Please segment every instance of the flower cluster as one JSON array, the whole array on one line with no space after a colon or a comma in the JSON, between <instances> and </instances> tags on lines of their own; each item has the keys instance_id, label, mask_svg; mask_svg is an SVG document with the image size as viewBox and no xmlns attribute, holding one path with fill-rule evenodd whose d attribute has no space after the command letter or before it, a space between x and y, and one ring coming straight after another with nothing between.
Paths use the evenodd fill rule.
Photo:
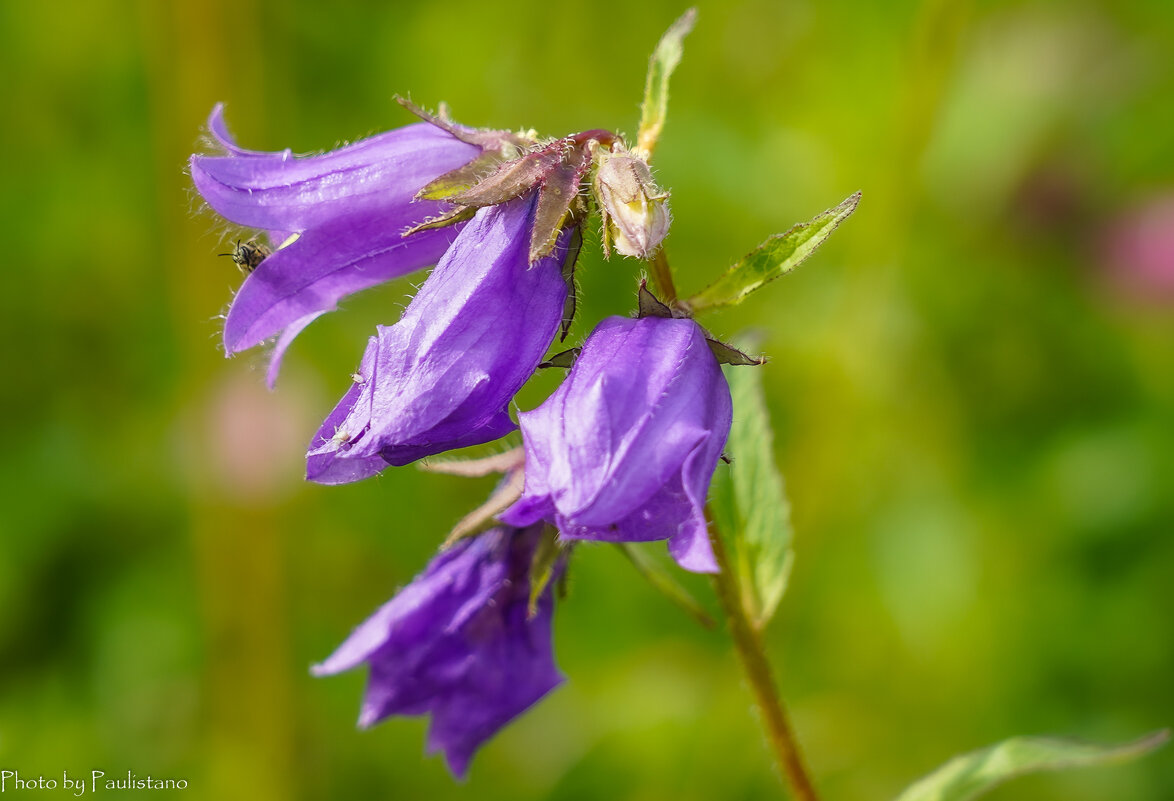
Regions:
<instances>
[{"instance_id":1,"label":"flower cluster","mask_svg":"<svg viewBox=\"0 0 1174 801\"><path fill-rule=\"evenodd\" d=\"M347 295L435 263L435 267L396 324L377 327L346 392L312 440L307 456L307 479L326 484L353 482L448 450L495 441L518 428L509 412L514 396L542 363L556 338L566 336L576 304L573 271L585 223L598 210L606 251L648 259L669 231L667 196L654 182L645 156L608 131L594 130L552 140L525 133L468 128L405 104L425 120L322 155L306 157L241 149L228 134L219 105L208 122L218 154L192 156L190 169L197 191L215 211L233 223L260 230L270 243L239 244L233 258L248 273L225 318L224 343L229 355L273 339L268 378L274 382L284 352L298 333ZM444 751L454 773L462 774L478 745L560 682L551 649L552 578L561 573L574 540L625 542L667 540L672 556L688 571L716 572L704 511L707 490L731 425L731 398L717 358L723 352L690 317L661 305L642 285L639 317L608 317L577 347L548 361L570 369L565 381L543 405L519 415L524 456L470 532L361 626L315 673L329 674L367 663L369 682L360 722L367 726L391 715L432 714L430 748Z\"/></svg>"}]
</instances>

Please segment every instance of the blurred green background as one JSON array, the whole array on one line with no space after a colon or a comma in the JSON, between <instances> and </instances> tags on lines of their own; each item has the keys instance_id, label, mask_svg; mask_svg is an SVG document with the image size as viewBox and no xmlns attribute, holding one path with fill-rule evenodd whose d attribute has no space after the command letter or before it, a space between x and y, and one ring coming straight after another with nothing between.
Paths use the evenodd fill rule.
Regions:
<instances>
[{"instance_id":1,"label":"blurred green background","mask_svg":"<svg viewBox=\"0 0 1174 801\"><path fill-rule=\"evenodd\" d=\"M598 127L634 132L647 54L683 4L659 1L615 8L522 0L513 3L91 2L0 3L0 53L9 121L0 132L6 286L1 295L3 446L0 465L0 768L49 777L100 770L187 778L185 797L208 799L608 799L638 801L778 798L781 793L733 655L721 631L704 631L646 586L613 550L582 547L555 624L559 662L571 680L483 750L466 785L453 784L439 759L422 759L425 722L412 718L356 732L362 673L314 681L307 670L424 564L442 536L491 484L397 468L358 486L322 487L301 483L303 446L345 387L373 325L397 319L407 280L366 293L312 326L292 348L276 393L263 389L263 353L223 360L217 323L240 276L221 252L240 234L201 209L184 172L212 104L226 101L229 123L245 147L313 152L411 121L390 98L399 91L429 106L445 99L461 122L562 133ZM674 226L667 249L689 291L763 239L863 189L862 207L809 264L735 309L706 321L720 335L764 328L767 390L797 527L796 571L767 643L827 801L882 801L950 756L1022 732L1120 741L1174 722L1174 210L1174 7L1166 0L959 3L705 2L679 71L656 167L673 194ZM1174 751L1135 764L1019 780L990 798L1141 801L1174 797ZM581 265L584 304L574 337L602 316L632 309L636 265L600 260L596 239ZM547 377L520 400L530 409L554 386ZM689 582L712 605L705 581Z\"/></svg>"}]
</instances>

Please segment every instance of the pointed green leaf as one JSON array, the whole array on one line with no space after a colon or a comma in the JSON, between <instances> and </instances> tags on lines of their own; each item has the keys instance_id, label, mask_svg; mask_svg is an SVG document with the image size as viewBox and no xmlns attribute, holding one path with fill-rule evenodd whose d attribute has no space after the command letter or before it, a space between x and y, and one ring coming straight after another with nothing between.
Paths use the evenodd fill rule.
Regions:
<instances>
[{"instance_id":1,"label":"pointed green leaf","mask_svg":"<svg viewBox=\"0 0 1174 801\"><path fill-rule=\"evenodd\" d=\"M719 465L711 485L710 502L719 529L731 548L744 608L750 621L760 630L770 621L784 593L793 561L790 509L781 475L774 461L772 431L763 393L761 370L730 369L726 373L733 401L734 417L726 448L732 464Z\"/></svg>"},{"instance_id":2,"label":"pointed green leaf","mask_svg":"<svg viewBox=\"0 0 1174 801\"><path fill-rule=\"evenodd\" d=\"M858 191L836 206L824 212L808 222L795 225L788 231L771 237L729 269L711 285L688 301L688 305L695 310L712 307L738 304L749 294L771 281L791 271L809 257L856 208L862 195Z\"/></svg>"},{"instance_id":3,"label":"pointed green leaf","mask_svg":"<svg viewBox=\"0 0 1174 801\"><path fill-rule=\"evenodd\" d=\"M617 547L629 560L641 575L655 588L705 627L710 628L714 627L714 621L697 600L659 563L636 543L614 543Z\"/></svg>"},{"instance_id":4,"label":"pointed green leaf","mask_svg":"<svg viewBox=\"0 0 1174 801\"><path fill-rule=\"evenodd\" d=\"M697 8L690 8L664 33L649 61L641 118L637 139L637 146L649 158L663 129L667 111L669 78L682 58L684 37L691 31L696 20Z\"/></svg>"},{"instance_id":5,"label":"pointed green leaf","mask_svg":"<svg viewBox=\"0 0 1174 801\"><path fill-rule=\"evenodd\" d=\"M1057 770L1126 761L1146 755L1165 743L1169 736L1169 731L1160 731L1130 743L1112 746L1105 746L1060 739L1033 737L1015 737L992 746L956 757L906 790L896 801L969 801L1010 779L1028 773L1049 770Z\"/></svg>"}]
</instances>

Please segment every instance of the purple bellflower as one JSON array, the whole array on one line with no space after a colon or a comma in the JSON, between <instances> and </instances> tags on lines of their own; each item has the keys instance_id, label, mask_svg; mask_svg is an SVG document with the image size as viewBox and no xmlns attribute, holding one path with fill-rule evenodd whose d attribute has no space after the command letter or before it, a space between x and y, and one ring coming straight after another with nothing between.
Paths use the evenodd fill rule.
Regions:
<instances>
[{"instance_id":1,"label":"purple bellflower","mask_svg":"<svg viewBox=\"0 0 1174 801\"><path fill-rule=\"evenodd\" d=\"M321 427L308 449L307 479L328 485L365 479L390 465L403 465L429 455L497 439L516 428L507 411L512 398L536 369L562 322L568 287L563 272L574 229L562 230L551 254L530 262L528 245L538 199L535 193L479 211L460 233L395 326L381 327L371 339L353 385Z\"/></svg>"},{"instance_id":2,"label":"purple bellflower","mask_svg":"<svg viewBox=\"0 0 1174 801\"><path fill-rule=\"evenodd\" d=\"M482 150L429 123L418 123L383 133L331 152L311 157L295 157L290 150L274 153L240 149L226 129L222 105L215 106L208 121L209 132L225 155L193 155L190 161L191 177L200 195L218 214L239 225L265 230L277 249L261 261L246 278L228 311L223 342L229 356L277 336L267 377L272 387L285 349L301 330L348 295L436 263L455 238L459 228L420 231L405 239L404 230L451 208L448 203L413 200L420 187L479 156Z\"/></svg>"},{"instance_id":3,"label":"purple bellflower","mask_svg":"<svg viewBox=\"0 0 1174 801\"><path fill-rule=\"evenodd\" d=\"M428 753L443 751L452 773L463 778L475 749L564 680L554 661L552 646L552 584L546 586L532 610L530 606L530 565L543 532L541 525L525 529L495 528L439 554L418 577L358 627L333 655L312 670L315 675L332 675L368 662L369 674L359 725L366 728L390 716L431 714Z\"/></svg>"},{"instance_id":4,"label":"purple bellflower","mask_svg":"<svg viewBox=\"0 0 1174 801\"><path fill-rule=\"evenodd\" d=\"M698 572L718 571L709 540L704 510L709 484L729 433L732 410L730 391L702 329L692 320L651 316L638 319L611 317L600 323L585 343L566 380L540 408L519 415L525 450L525 486L521 498L498 518L509 525L526 526L543 519L553 523L564 538L611 541L669 540L670 553L683 568Z\"/></svg>"}]
</instances>

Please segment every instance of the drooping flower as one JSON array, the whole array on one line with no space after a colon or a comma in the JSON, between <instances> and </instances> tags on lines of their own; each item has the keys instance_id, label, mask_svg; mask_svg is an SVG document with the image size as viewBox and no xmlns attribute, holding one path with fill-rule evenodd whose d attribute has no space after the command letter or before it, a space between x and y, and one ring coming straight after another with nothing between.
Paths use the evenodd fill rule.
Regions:
<instances>
[{"instance_id":1,"label":"drooping flower","mask_svg":"<svg viewBox=\"0 0 1174 801\"><path fill-rule=\"evenodd\" d=\"M237 224L267 231L274 246L290 242L262 260L246 278L229 309L224 332L224 346L230 356L278 335L269 370L269 381L272 385L283 353L293 338L313 320L334 308L344 296L436 263L456 236L459 228L420 231L404 238L404 230L450 208L446 203L412 200L420 187L483 154L483 150L432 124L418 123L383 133L331 152L311 157L295 157L290 150L274 153L246 150L236 145L224 123L222 104L214 107L207 126L224 155L193 155L190 161L191 177L200 195L217 213Z\"/></svg>"},{"instance_id":2,"label":"drooping flower","mask_svg":"<svg viewBox=\"0 0 1174 801\"><path fill-rule=\"evenodd\" d=\"M515 429L507 409L511 400L540 363L561 322L568 290L563 271L574 229L563 229L552 253L530 264L529 236L535 213L536 195L531 195L480 210L461 232L395 326L380 327L367 348L356 381L317 433L308 452L307 478L323 484L345 483L368 477L390 465L400 465L447 450L492 441Z\"/></svg>"},{"instance_id":3,"label":"drooping flower","mask_svg":"<svg viewBox=\"0 0 1174 801\"><path fill-rule=\"evenodd\" d=\"M564 538L612 541L669 540L670 553L684 569L710 573L718 570L709 542L704 510L709 484L730 430L732 409L730 391L702 329L692 320L651 316L638 319L611 317L600 323L585 343L566 380L541 407L520 416L526 459L523 497L498 518L510 525L525 526L544 519L554 524Z\"/></svg>"},{"instance_id":4,"label":"drooping flower","mask_svg":"<svg viewBox=\"0 0 1174 801\"><path fill-rule=\"evenodd\" d=\"M552 645L552 591L549 583L530 610L530 566L542 534L542 526L521 529L499 527L459 543L435 557L424 572L358 627L333 655L312 670L318 676L335 674L368 663L370 673L358 725L366 728L392 715L431 715L428 752L443 751L454 775L464 776L475 749L564 680L554 661Z\"/></svg>"}]
</instances>

